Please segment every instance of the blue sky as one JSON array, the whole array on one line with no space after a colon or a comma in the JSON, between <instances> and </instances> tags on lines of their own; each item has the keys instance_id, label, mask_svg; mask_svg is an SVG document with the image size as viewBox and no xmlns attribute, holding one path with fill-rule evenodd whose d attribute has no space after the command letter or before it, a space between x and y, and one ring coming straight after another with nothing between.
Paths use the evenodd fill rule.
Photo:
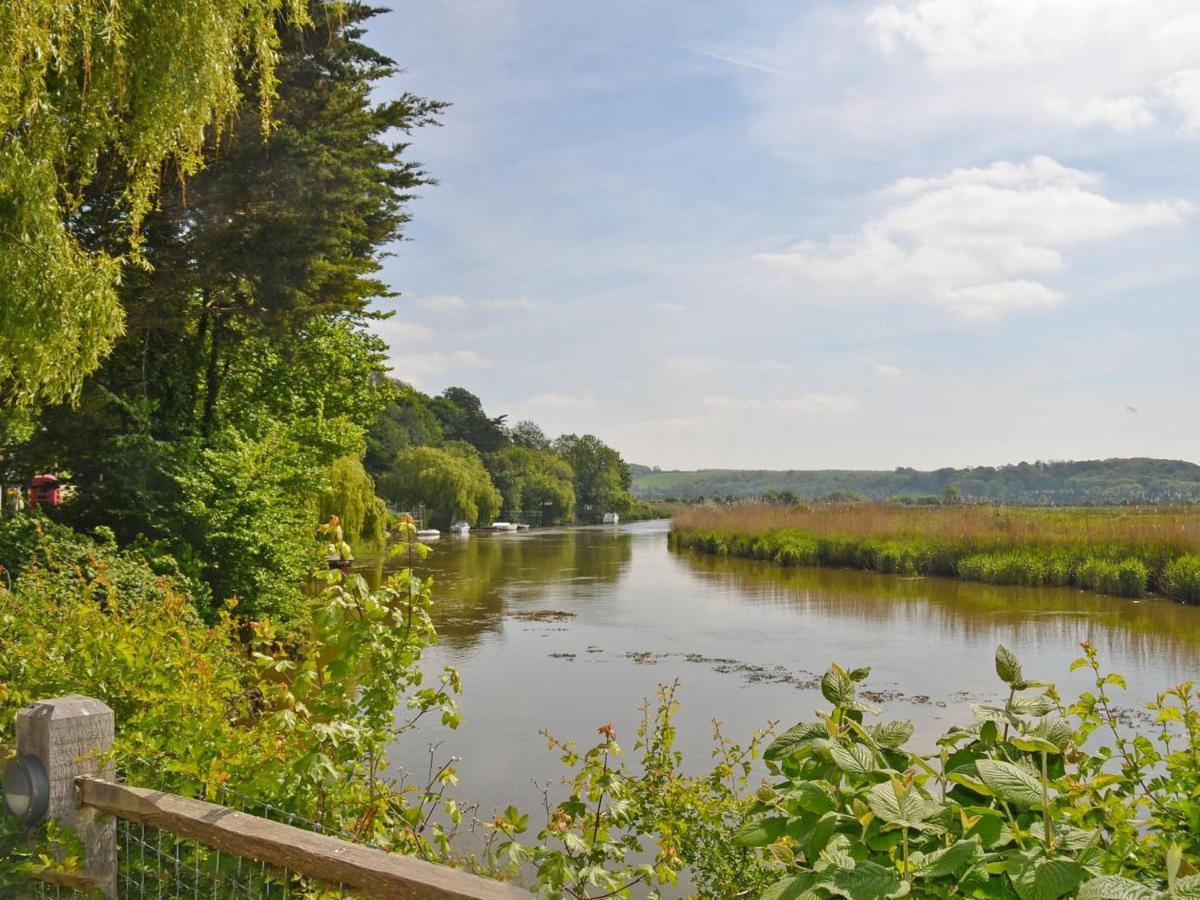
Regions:
<instances>
[{"instance_id":1,"label":"blue sky","mask_svg":"<svg viewBox=\"0 0 1200 900\"><path fill-rule=\"evenodd\" d=\"M386 263L384 276L402 295L378 330L390 343L395 373L433 393L455 383L479 393L490 411L538 421L550 433L590 430L633 461L665 467L892 468L1142 455L1200 460L1200 321L1195 250L1200 226L1200 9L1190 0L906 0L832 3L614 2L599 5L518 0L403 2L375 21L369 40L408 70L389 86L451 101L442 126L413 136L413 153L439 181L414 202L409 238Z\"/></svg>"}]
</instances>

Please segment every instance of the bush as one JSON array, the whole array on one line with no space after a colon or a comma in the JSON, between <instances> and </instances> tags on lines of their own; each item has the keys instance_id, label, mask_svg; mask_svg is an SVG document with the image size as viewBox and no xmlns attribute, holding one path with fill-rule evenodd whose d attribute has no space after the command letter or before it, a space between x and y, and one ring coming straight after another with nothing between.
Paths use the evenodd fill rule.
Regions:
<instances>
[{"instance_id":1,"label":"bush","mask_svg":"<svg viewBox=\"0 0 1200 900\"><path fill-rule=\"evenodd\" d=\"M1191 825L1200 778L1194 755L1200 751L1200 718L1189 683L1167 692L1153 706L1160 726L1155 737L1127 738L1118 727L1108 691L1123 679L1101 672L1094 649L1084 643L1084 655L1071 666L1092 671L1095 689L1067 708L1056 690L1026 679L1015 656L1000 646L995 667L1008 692L1006 702L975 706L975 723L952 728L938 741L939 752L925 756L906 749L915 729L910 721L867 725L866 716L879 712L859 698L858 686L870 669L846 670L834 664L821 681L821 693L834 709L782 733L763 755L776 782L762 785L732 843L757 850L776 867L777 882L758 895L761 900L788 898L983 897L1049 900L1069 896L1097 900L1132 897L1181 897L1200 889L1200 876L1190 875L1200 858L1200 833ZM1100 577L1136 577L1137 568L1091 561L1088 570ZM977 556L968 569L998 562ZM1118 775L1108 762L1115 756L1125 761Z\"/></svg>"},{"instance_id":2,"label":"bush","mask_svg":"<svg viewBox=\"0 0 1200 900\"><path fill-rule=\"evenodd\" d=\"M1200 555L1189 555L1175 558L1164 567L1161 581L1164 593L1171 597L1187 603L1200 603Z\"/></svg>"}]
</instances>

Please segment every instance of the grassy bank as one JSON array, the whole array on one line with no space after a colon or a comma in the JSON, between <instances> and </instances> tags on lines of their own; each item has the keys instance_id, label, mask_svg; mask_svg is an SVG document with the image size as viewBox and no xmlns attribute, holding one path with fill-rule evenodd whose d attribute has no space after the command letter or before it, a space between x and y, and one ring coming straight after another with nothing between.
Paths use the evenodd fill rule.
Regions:
<instances>
[{"instance_id":1,"label":"grassy bank","mask_svg":"<svg viewBox=\"0 0 1200 900\"><path fill-rule=\"evenodd\" d=\"M915 509L885 504L820 505L783 507L760 504L740 504L729 507L695 507L679 513L672 522L671 543L674 548L771 561L784 565L817 565L913 575L937 575L996 584L1069 586L1126 597L1138 597L1153 591L1188 603L1200 603L1200 510L1157 508L1126 509L1043 509L965 506Z\"/></svg>"}]
</instances>

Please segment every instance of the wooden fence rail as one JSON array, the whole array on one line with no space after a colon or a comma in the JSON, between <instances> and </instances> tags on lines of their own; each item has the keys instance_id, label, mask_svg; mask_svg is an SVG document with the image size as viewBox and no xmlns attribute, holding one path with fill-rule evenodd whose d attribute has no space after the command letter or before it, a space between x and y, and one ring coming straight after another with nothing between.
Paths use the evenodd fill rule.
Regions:
<instances>
[{"instance_id":1,"label":"wooden fence rail","mask_svg":"<svg viewBox=\"0 0 1200 900\"><path fill-rule=\"evenodd\" d=\"M258 861L327 883L339 883L374 897L412 900L529 900L530 895L508 885L414 858L402 856L245 813L216 804L88 777L76 778L79 801L85 807L199 842L208 847Z\"/></svg>"},{"instance_id":2,"label":"wooden fence rail","mask_svg":"<svg viewBox=\"0 0 1200 900\"><path fill-rule=\"evenodd\" d=\"M113 711L93 698L71 696L39 702L17 714L17 761L36 759L45 795L43 816L73 830L85 846L82 870L65 873L49 867L38 879L77 890L96 891L111 899L118 896L116 820L121 819L253 861L325 883L341 884L368 896L404 900L529 900L530 894L512 886L446 867L292 826L216 804L115 782L111 756L114 734Z\"/></svg>"}]
</instances>

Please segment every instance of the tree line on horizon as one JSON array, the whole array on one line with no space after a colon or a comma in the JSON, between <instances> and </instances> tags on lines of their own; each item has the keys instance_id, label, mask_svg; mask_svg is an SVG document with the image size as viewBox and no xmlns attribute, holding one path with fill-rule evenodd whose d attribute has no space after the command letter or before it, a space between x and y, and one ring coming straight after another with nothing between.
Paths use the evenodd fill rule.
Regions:
<instances>
[{"instance_id":1,"label":"tree line on horizon","mask_svg":"<svg viewBox=\"0 0 1200 900\"><path fill-rule=\"evenodd\" d=\"M859 500L912 502L941 500L951 488L957 498L969 502L997 502L1033 505L1076 505L1183 504L1200 502L1200 465L1180 460L1133 458L1084 461L1035 461L994 467L944 468L922 471L904 466L891 470L740 470L736 469L666 470L633 464L632 492L640 498L659 501L676 500L687 502L705 499L736 500L766 498L787 493L799 500Z\"/></svg>"}]
</instances>

